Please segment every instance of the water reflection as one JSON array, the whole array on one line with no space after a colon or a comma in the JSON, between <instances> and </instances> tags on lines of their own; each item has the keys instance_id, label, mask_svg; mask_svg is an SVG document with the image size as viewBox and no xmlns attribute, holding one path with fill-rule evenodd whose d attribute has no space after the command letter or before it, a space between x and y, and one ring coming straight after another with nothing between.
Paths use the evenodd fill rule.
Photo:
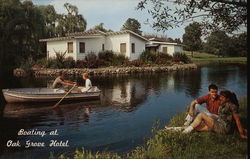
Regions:
<instances>
[{"instance_id":1,"label":"water reflection","mask_svg":"<svg viewBox=\"0 0 250 159\"><path fill-rule=\"evenodd\" d=\"M39 152L41 158L48 158L49 152L53 151L59 154L66 151L71 151L77 148L84 147L93 151L109 150L122 153L128 151L144 142L146 137L151 136L150 131L153 123L157 120L161 120L164 126L169 120L174 115L178 112L186 110L186 106L195 98L207 93L207 87L210 83L214 83L218 84L220 89L225 88L232 90L240 97L245 96L247 92L246 87L247 81L246 74L246 70L238 66L230 66L221 67L207 66L195 70L160 73L125 75L116 75L91 77L92 83L102 90L102 94L99 100L75 102L62 102L57 109L50 109L56 103L26 104L6 104L1 100L2 113L0 123L0 158L15 158L17 155L20 158L25 158L26 153L29 154L29 158L36 157ZM19 148L7 148L5 143L9 140L19 140L23 142L27 140L42 140L46 142L54 138L48 135L42 139L32 136L18 136L17 133L21 129L36 129L43 130L47 132L57 129L60 135L55 138L59 140L70 140L70 148L35 148L31 149ZM7 78L0 82L1 88L32 87L48 87L54 79L50 77L36 78L30 78ZM77 81L79 85L84 85L84 81L79 77L66 77L73 81Z\"/></svg>"}]
</instances>

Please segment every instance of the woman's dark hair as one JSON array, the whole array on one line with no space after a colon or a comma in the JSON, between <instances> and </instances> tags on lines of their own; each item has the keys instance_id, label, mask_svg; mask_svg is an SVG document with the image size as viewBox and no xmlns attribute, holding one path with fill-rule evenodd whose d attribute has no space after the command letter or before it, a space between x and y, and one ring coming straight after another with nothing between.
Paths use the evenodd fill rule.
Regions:
<instances>
[{"instance_id":1,"label":"woman's dark hair","mask_svg":"<svg viewBox=\"0 0 250 159\"><path fill-rule=\"evenodd\" d=\"M218 87L214 84L210 84L208 87L209 92L211 88L212 89L218 90Z\"/></svg>"},{"instance_id":2,"label":"woman's dark hair","mask_svg":"<svg viewBox=\"0 0 250 159\"><path fill-rule=\"evenodd\" d=\"M221 91L220 94L220 95L226 97L224 98L229 98L230 102L234 104L239 107L239 103L237 97L235 93L227 90L223 90L225 91Z\"/></svg>"},{"instance_id":3,"label":"woman's dark hair","mask_svg":"<svg viewBox=\"0 0 250 159\"><path fill-rule=\"evenodd\" d=\"M220 95L225 97L226 98L227 98L231 99L232 93L229 91L227 90L223 90L225 91L221 91L220 94Z\"/></svg>"}]
</instances>

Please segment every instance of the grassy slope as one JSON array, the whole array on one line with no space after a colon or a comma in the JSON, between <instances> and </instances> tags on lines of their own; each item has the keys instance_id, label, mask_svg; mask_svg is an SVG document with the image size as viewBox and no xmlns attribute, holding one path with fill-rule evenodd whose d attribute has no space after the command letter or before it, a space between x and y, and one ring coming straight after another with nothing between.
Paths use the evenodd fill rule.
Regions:
<instances>
[{"instance_id":1,"label":"grassy slope","mask_svg":"<svg viewBox=\"0 0 250 159\"><path fill-rule=\"evenodd\" d=\"M215 55L211 54L204 53L194 52L193 59L191 56L191 52L185 52L186 55L195 63L213 62L224 62L241 63L246 63L247 61L247 57L219 57Z\"/></svg>"},{"instance_id":2,"label":"grassy slope","mask_svg":"<svg viewBox=\"0 0 250 159\"><path fill-rule=\"evenodd\" d=\"M226 135L222 135L216 134L212 132L194 132L190 134L182 134L179 132L171 132L163 130L155 130L152 138L147 141L146 145L138 147L131 152L123 156L121 156L107 152L99 153L91 153L90 151L82 150L78 151L78 149L71 158L96 159L161 159L185 159L206 159L210 158L223 159L233 159L231 158L243 159L247 158L247 141L240 138L237 130L234 134ZM242 122L245 127L247 126L247 98L240 99L240 117ZM168 126L182 126L186 113L183 112L174 116L168 124ZM61 155L61 158L68 158L66 157Z\"/></svg>"}]
</instances>

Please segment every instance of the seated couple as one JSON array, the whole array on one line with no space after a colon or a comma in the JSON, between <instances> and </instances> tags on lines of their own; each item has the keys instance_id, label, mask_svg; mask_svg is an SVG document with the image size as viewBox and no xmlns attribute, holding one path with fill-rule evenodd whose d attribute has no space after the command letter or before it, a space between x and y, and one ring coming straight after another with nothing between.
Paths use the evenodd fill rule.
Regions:
<instances>
[{"instance_id":1,"label":"seated couple","mask_svg":"<svg viewBox=\"0 0 250 159\"><path fill-rule=\"evenodd\" d=\"M74 87L76 86L76 82L72 82L64 79L64 74L63 72L59 72L57 77L54 81L52 87L53 88L58 88L60 90L67 91L74 86ZM89 78L89 74L88 73L84 73L83 72L82 77L85 81L85 87L77 87L75 90L78 92L85 92L89 91L92 87L92 84Z\"/></svg>"},{"instance_id":2,"label":"seated couple","mask_svg":"<svg viewBox=\"0 0 250 159\"><path fill-rule=\"evenodd\" d=\"M183 130L182 133L191 133L194 129L198 131L213 131L217 133L224 134L228 134L234 129L235 122L241 137L247 139L246 132L241 123L239 117L238 111L239 107L238 102L234 102L235 97L233 93L227 90L219 92L221 93L218 96L218 87L212 83L208 88L209 92L208 94L199 98L195 100L191 103L187 117L185 119L184 127L166 127L166 129L172 129L176 130L180 129ZM206 102L206 108L200 105Z\"/></svg>"}]
</instances>

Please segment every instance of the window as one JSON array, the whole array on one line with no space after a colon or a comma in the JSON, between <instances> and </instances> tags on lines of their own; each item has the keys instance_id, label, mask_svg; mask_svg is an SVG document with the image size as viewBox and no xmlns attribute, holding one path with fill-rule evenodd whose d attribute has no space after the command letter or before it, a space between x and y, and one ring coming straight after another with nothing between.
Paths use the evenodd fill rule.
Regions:
<instances>
[{"instance_id":1,"label":"window","mask_svg":"<svg viewBox=\"0 0 250 159\"><path fill-rule=\"evenodd\" d=\"M102 51L106 50L105 49L104 44L102 44Z\"/></svg>"},{"instance_id":2,"label":"window","mask_svg":"<svg viewBox=\"0 0 250 159\"><path fill-rule=\"evenodd\" d=\"M121 43L120 46L120 53L125 54L126 52L126 43Z\"/></svg>"},{"instance_id":3,"label":"window","mask_svg":"<svg viewBox=\"0 0 250 159\"><path fill-rule=\"evenodd\" d=\"M85 53L85 43L84 42L80 42L79 45L80 54L81 53Z\"/></svg>"},{"instance_id":4,"label":"window","mask_svg":"<svg viewBox=\"0 0 250 159\"><path fill-rule=\"evenodd\" d=\"M135 53L135 43L132 43L132 47L131 45L132 49L132 53Z\"/></svg>"},{"instance_id":5,"label":"window","mask_svg":"<svg viewBox=\"0 0 250 159\"><path fill-rule=\"evenodd\" d=\"M73 42L68 42L68 53L73 53Z\"/></svg>"},{"instance_id":6,"label":"window","mask_svg":"<svg viewBox=\"0 0 250 159\"><path fill-rule=\"evenodd\" d=\"M168 51L167 47L163 47L163 53L168 53Z\"/></svg>"}]
</instances>

